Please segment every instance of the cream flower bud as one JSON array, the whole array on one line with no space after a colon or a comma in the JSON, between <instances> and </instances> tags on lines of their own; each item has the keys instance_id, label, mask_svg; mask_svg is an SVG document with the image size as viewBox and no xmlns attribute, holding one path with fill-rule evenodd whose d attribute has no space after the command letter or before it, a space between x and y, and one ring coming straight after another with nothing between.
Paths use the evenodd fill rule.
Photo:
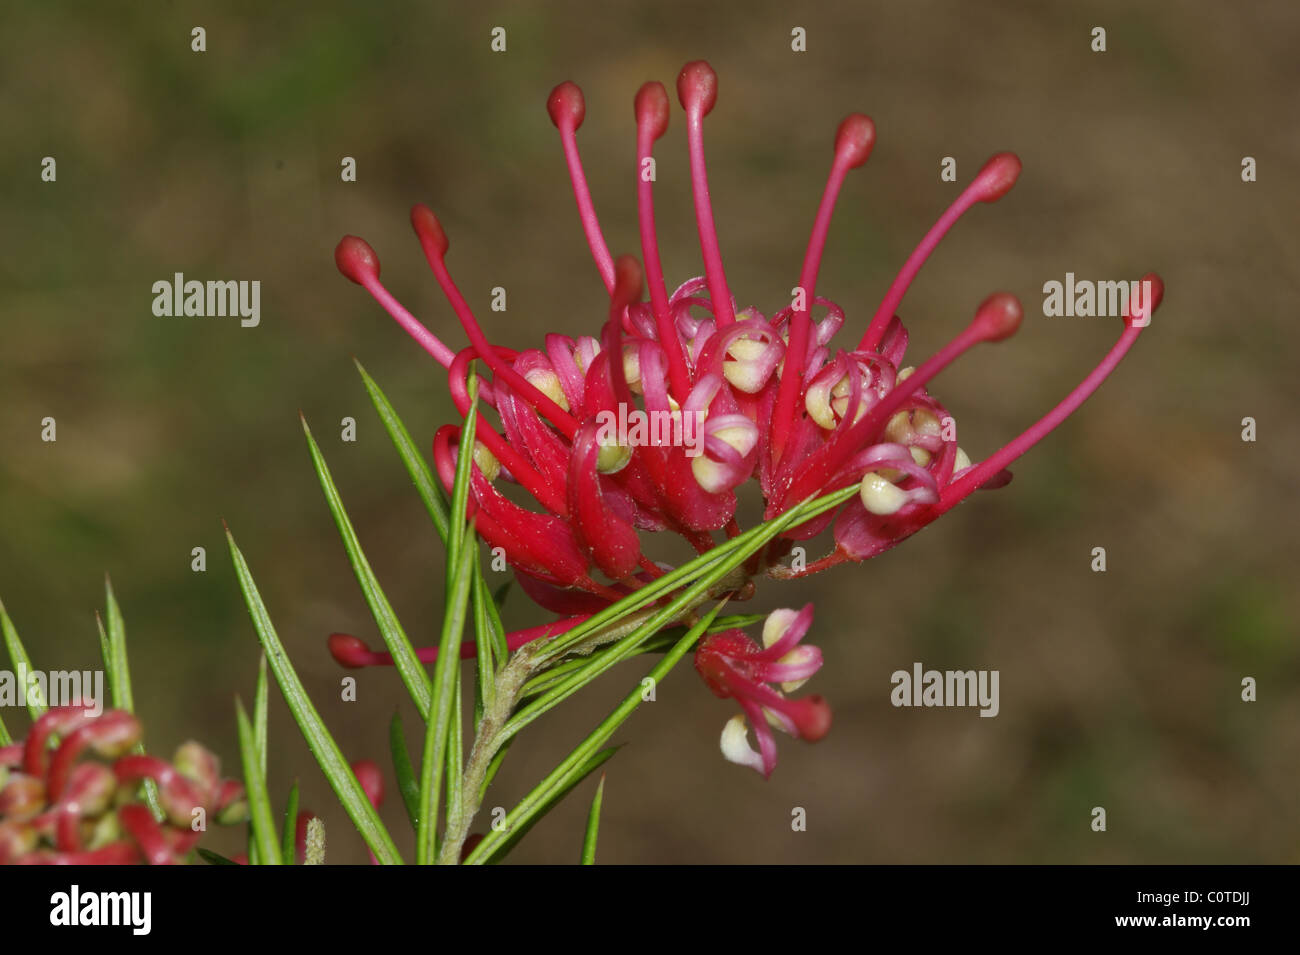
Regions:
<instances>
[{"instance_id":1,"label":"cream flower bud","mask_svg":"<svg viewBox=\"0 0 1300 955\"><path fill-rule=\"evenodd\" d=\"M492 483L499 476L501 469L500 462L484 444L476 440L473 455L474 462L487 480Z\"/></svg>"},{"instance_id":2,"label":"cream flower bud","mask_svg":"<svg viewBox=\"0 0 1300 955\"><path fill-rule=\"evenodd\" d=\"M570 407L558 376L554 371L544 368L533 368L524 374L524 378L539 391L564 410L569 411Z\"/></svg>"},{"instance_id":3,"label":"cream flower bud","mask_svg":"<svg viewBox=\"0 0 1300 955\"><path fill-rule=\"evenodd\" d=\"M692 473L700 487L711 493L718 493L736 485L735 469L727 464L710 459L705 453L691 458ZM738 415L733 415L737 422L714 430L711 435L723 441L743 457L748 455L758 443L759 433L756 425Z\"/></svg>"},{"instance_id":4,"label":"cream flower bud","mask_svg":"<svg viewBox=\"0 0 1300 955\"><path fill-rule=\"evenodd\" d=\"M598 439L600 444L600 451L598 452L596 466L597 471L603 474L613 474L622 470L630 461L632 452L630 448L613 441Z\"/></svg>"},{"instance_id":5,"label":"cream flower bud","mask_svg":"<svg viewBox=\"0 0 1300 955\"><path fill-rule=\"evenodd\" d=\"M863 478L860 490L860 498L865 508L871 513L880 516L889 516L900 510L908 500L907 494L880 474L869 471Z\"/></svg>"},{"instance_id":6,"label":"cream flower bud","mask_svg":"<svg viewBox=\"0 0 1300 955\"><path fill-rule=\"evenodd\" d=\"M764 771L762 757L749 744L746 718L738 713L725 724L720 741L721 753L728 761L760 772Z\"/></svg>"},{"instance_id":7,"label":"cream flower bud","mask_svg":"<svg viewBox=\"0 0 1300 955\"><path fill-rule=\"evenodd\" d=\"M639 357L639 349L632 344L624 347L623 362L623 368L628 387L635 394L643 394Z\"/></svg>"}]
</instances>

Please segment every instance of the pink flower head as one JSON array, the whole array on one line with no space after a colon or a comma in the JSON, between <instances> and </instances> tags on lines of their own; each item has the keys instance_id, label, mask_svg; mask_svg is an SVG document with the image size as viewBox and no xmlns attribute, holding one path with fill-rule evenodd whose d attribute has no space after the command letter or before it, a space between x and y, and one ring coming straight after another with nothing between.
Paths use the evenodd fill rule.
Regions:
<instances>
[{"instance_id":1,"label":"pink flower head","mask_svg":"<svg viewBox=\"0 0 1300 955\"><path fill-rule=\"evenodd\" d=\"M807 741L818 741L830 730L831 711L823 697L812 695L793 700L780 691L794 692L823 665L820 649L800 643L811 623L814 609L810 603L800 611L776 610L765 621L762 647L740 630L730 630L704 637L697 648L694 665L708 687L719 697L736 699L743 712L727 723L721 738L722 753L729 761L748 766L769 778L776 764L776 747L772 727ZM753 727L760 749L756 753L747 741L746 718ZM780 690L768 684L781 684Z\"/></svg>"},{"instance_id":2,"label":"pink flower head","mask_svg":"<svg viewBox=\"0 0 1300 955\"><path fill-rule=\"evenodd\" d=\"M926 259L957 220L975 204L997 201L1013 187L1022 165L1012 152L992 156L908 257L855 345L832 344L846 320L844 309L816 293L820 265L836 200L848 171L865 164L875 143L875 126L865 114L850 114L837 128L826 188L816 211L793 300L768 316L755 307L738 307L726 277L714 223L703 145L703 120L717 104L718 78L705 61L687 63L676 82L684 117L695 215L705 273L668 292L657 245L652 177L640 174L669 125L669 94L657 81L644 84L635 96L636 192L642 261L609 254L581 164L576 135L586 113L579 87L565 82L553 90L546 105L561 141L582 228L610 302L607 315L592 336L546 335L540 347L521 350L491 344L447 269L448 238L432 210L417 204L410 219L431 268L468 338L468 346L455 352L404 308L380 282L379 258L364 240L346 235L335 250L339 270L368 291L448 372L451 394L462 416L469 411L468 369L477 360L483 374L471 486L471 514L480 537L503 550L527 593L542 607L567 616L557 626L566 628L664 573L642 550L642 533L671 530L701 554L738 533L736 488L754 477L770 520L809 498L858 484L861 494L838 510L791 528L754 561L751 572L790 578L879 555L957 505L977 489L1007 484L1009 466L1085 401L1125 355L1161 300L1163 283L1148 274L1150 297L1132 301L1118 341L1097 367L1054 409L1002 448L975 463L957 444L956 423L927 387L938 374L976 344L1005 340L1018 330L1024 310L1010 293L994 293L980 305L968 327L915 369L902 366L909 335L894 311ZM797 572L778 564L797 540L809 539L830 526L835 550ZM433 456L441 481L452 486L460 428L448 424L434 436ZM353 637L335 637L336 657L348 665L390 662ZM606 426L638 416L650 423L637 441ZM521 506L497 489L500 482L515 483L532 497L532 506Z\"/></svg>"},{"instance_id":3,"label":"pink flower head","mask_svg":"<svg viewBox=\"0 0 1300 955\"><path fill-rule=\"evenodd\" d=\"M182 861L203 834L192 827L198 810L224 824L248 818L243 785L234 780L221 780L216 756L194 741L180 746L171 763L153 756L129 752L140 739L141 725L131 713L109 709L94 717L79 705L50 709L36 721L25 740L0 749L0 864L19 863L81 864L170 864ZM158 822L137 794L142 781L153 781L165 817Z\"/></svg>"},{"instance_id":4,"label":"pink flower head","mask_svg":"<svg viewBox=\"0 0 1300 955\"><path fill-rule=\"evenodd\" d=\"M701 127L717 101L717 76L700 60L684 67L676 85L684 115L704 275L667 292L656 237L651 177L635 176L644 272L632 257L613 258L605 243L579 157L576 134L586 114L582 92L571 82L554 88L547 107L561 139L583 230L611 302L597 337L546 336L543 347L520 351L491 344L447 270L448 239L431 209L416 205L410 219L431 267L469 339L469 347L455 353L395 300L380 283L378 257L362 239L346 236L335 251L339 270L366 289L449 372L451 392L463 414L469 407L466 377L471 359L487 367L482 404L495 409L499 424L479 417L472 492L477 530L524 576L545 587L612 600L662 572L641 550L640 532L673 530L701 552L714 545L713 533L737 533L735 487L756 476L771 518L810 497L860 482L862 498L787 533L788 541L810 537L833 522L837 551L808 570L876 555L944 513L980 487L1006 483L1006 468L1085 400L1127 352L1163 292L1159 279L1149 275L1154 302L1135 302L1119 341L1098 367L1061 404L1015 440L976 464L956 444L955 423L926 385L972 345L1008 339L1021 324L1022 306L1007 293L992 294L953 341L915 369L901 368L908 335L894 311L926 258L961 215L978 202L995 202L1015 185L1021 162L1009 152L991 158L908 258L855 347L831 349L845 312L814 289L832 213L847 171L865 163L875 142L874 124L863 114L850 114L836 131L830 173L802 265L795 301L768 318L755 307L738 308L727 282L713 221ZM669 99L662 84L651 82L634 97L638 171L669 126ZM611 440L600 424L632 411L660 423L645 442ZM459 428L447 425L435 439L434 454L440 477L451 485ZM530 493L538 509L520 507L496 489L497 480L513 481ZM698 448L682 447L687 415L700 425Z\"/></svg>"}]
</instances>

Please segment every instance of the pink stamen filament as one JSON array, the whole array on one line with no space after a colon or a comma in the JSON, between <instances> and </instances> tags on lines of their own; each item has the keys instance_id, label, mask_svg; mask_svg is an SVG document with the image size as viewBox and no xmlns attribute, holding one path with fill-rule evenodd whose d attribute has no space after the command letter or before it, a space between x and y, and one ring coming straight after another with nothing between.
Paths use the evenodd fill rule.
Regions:
<instances>
[{"instance_id":1,"label":"pink stamen filament","mask_svg":"<svg viewBox=\"0 0 1300 955\"><path fill-rule=\"evenodd\" d=\"M645 176L646 159L653 161L653 143L666 132L668 111L667 95L660 83L647 83L636 96L637 140L637 181L639 226L648 290L660 342L668 359L671 391L678 403L684 401L690 390L691 380L674 322L664 280L655 227L653 199L653 182Z\"/></svg>"},{"instance_id":2,"label":"pink stamen filament","mask_svg":"<svg viewBox=\"0 0 1300 955\"><path fill-rule=\"evenodd\" d=\"M640 555L638 562L642 569L649 575L652 580L657 579L665 574L666 572L646 556ZM633 579L628 581L635 589L639 589L644 586L644 582Z\"/></svg>"},{"instance_id":3,"label":"pink stamen filament","mask_svg":"<svg viewBox=\"0 0 1300 955\"><path fill-rule=\"evenodd\" d=\"M719 328L734 322L734 311L721 257L711 204L702 137L702 119L712 109L716 96L716 75L706 62L696 61L685 66L678 80L679 99L686 113L689 156L696 220L712 307Z\"/></svg>"},{"instance_id":4,"label":"pink stamen filament","mask_svg":"<svg viewBox=\"0 0 1300 955\"><path fill-rule=\"evenodd\" d=\"M1126 326L1116 343L1091 373L1064 399L1037 422L990 457L969 469L959 478L942 490L940 500L931 510L936 518L954 507L996 474L1027 451L1058 426L1089 398L1122 360L1142 330L1142 326L1132 323L1130 314L1126 319ZM1157 304L1164 287L1158 277L1148 276L1157 290L1155 296ZM1153 312L1155 303L1148 303L1147 318Z\"/></svg>"},{"instance_id":5,"label":"pink stamen filament","mask_svg":"<svg viewBox=\"0 0 1300 955\"><path fill-rule=\"evenodd\" d=\"M556 514L563 515L568 514L567 503L561 490L551 485L543 477L521 453L517 451L494 429L480 411L476 420L475 437L504 465L520 484L544 507ZM468 415L470 400L464 384L468 364L477 354L475 350L466 348L457 356L449 372L449 389L458 411L462 416Z\"/></svg>"},{"instance_id":6,"label":"pink stamen filament","mask_svg":"<svg viewBox=\"0 0 1300 955\"><path fill-rule=\"evenodd\" d=\"M427 207L415 206L412 211L411 219L429 265L445 296L451 304L475 349L493 372L526 398L571 441L579 424L574 418L515 371L499 357L496 349L487 340L466 301L453 281L445 264L446 243L436 219Z\"/></svg>"},{"instance_id":7,"label":"pink stamen filament","mask_svg":"<svg viewBox=\"0 0 1300 955\"><path fill-rule=\"evenodd\" d=\"M889 287L883 300L859 343L857 350L868 351L876 348L898 306L914 278L930 255L947 233L966 211L978 201L991 201L1003 195L1014 182L1019 170L1019 160L1012 154L1004 153L992 158L937 221L913 251Z\"/></svg>"},{"instance_id":8,"label":"pink stamen filament","mask_svg":"<svg viewBox=\"0 0 1300 955\"><path fill-rule=\"evenodd\" d=\"M817 560L807 564L803 570L797 571L782 572L774 575L783 580L797 579L822 572L847 561L851 560L847 554L837 549L831 553Z\"/></svg>"},{"instance_id":9,"label":"pink stamen filament","mask_svg":"<svg viewBox=\"0 0 1300 955\"><path fill-rule=\"evenodd\" d=\"M370 666L393 666L393 656L388 652L370 650L357 638L342 634L335 634L330 637L331 650L337 661L351 668ZM590 618L593 614L575 615L560 621L506 633L506 648L511 652L535 640L559 635L572 629ZM436 662L439 651L437 647L416 648L416 656L423 664ZM461 643L459 650L459 659L471 659L477 655L477 644L473 639ZM336 642L340 645L344 642L335 638L347 638L347 648L345 652L335 650Z\"/></svg>"},{"instance_id":10,"label":"pink stamen filament","mask_svg":"<svg viewBox=\"0 0 1300 955\"><path fill-rule=\"evenodd\" d=\"M773 463L779 461L796 414L796 404L802 393L803 368L806 362L810 335L810 311L815 293L815 286L834 209L848 170L865 163L874 142L874 128L870 119L860 114L854 114L843 121L837 131L834 156L827 182L814 222L799 279L805 307L794 311L791 320L786 368L781 380L772 420L771 446Z\"/></svg>"},{"instance_id":11,"label":"pink stamen filament","mask_svg":"<svg viewBox=\"0 0 1300 955\"><path fill-rule=\"evenodd\" d=\"M445 345L403 306L383 285L377 276L364 277L362 285L372 296L398 323L402 328L436 360L444 367L448 367L454 357L454 353Z\"/></svg>"},{"instance_id":12,"label":"pink stamen filament","mask_svg":"<svg viewBox=\"0 0 1300 955\"><path fill-rule=\"evenodd\" d=\"M364 287L389 314L431 355L445 367L449 366L454 354L390 294L379 280L380 262L373 249L364 240L352 235L345 235L335 247L335 263L342 274L350 280Z\"/></svg>"},{"instance_id":13,"label":"pink stamen filament","mask_svg":"<svg viewBox=\"0 0 1300 955\"><path fill-rule=\"evenodd\" d=\"M585 105L581 91L575 84L567 81L554 89L548 101L548 110L560 134L567 167L586 240L607 292L613 292L614 270L613 260L600 228L576 141L576 131L585 116Z\"/></svg>"}]
</instances>

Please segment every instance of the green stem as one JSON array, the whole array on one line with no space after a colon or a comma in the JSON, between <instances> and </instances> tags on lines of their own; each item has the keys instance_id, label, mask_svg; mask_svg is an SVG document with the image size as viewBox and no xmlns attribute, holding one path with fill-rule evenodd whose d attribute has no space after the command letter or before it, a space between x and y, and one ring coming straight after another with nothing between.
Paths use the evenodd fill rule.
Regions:
<instances>
[{"instance_id":1,"label":"green stem","mask_svg":"<svg viewBox=\"0 0 1300 955\"><path fill-rule=\"evenodd\" d=\"M522 688L537 667L536 654L539 644L529 644L519 649L498 675L491 705L485 708L464 771L460 788L461 798L454 809L449 808L447 827L438 860L439 864L458 864L471 825L481 805L483 783L490 764L507 737L502 733Z\"/></svg>"}]
</instances>

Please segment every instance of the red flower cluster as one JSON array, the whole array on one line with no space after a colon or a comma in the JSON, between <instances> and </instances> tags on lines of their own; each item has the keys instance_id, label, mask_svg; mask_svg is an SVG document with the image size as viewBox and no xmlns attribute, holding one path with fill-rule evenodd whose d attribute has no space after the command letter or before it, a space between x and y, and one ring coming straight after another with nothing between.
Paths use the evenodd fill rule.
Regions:
<instances>
[{"instance_id":1,"label":"red flower cluster","mask_svg":"<svg viewBox=\"0 0 1300 955\"><path fill-rule=\"evenodd\" d=\"M705 62L692 62L679 74L676 93L684 111L695 209L705 274L667 292L654 228L653 178L642 173L669 124L669 98L660 83L646 83L635 96L638 210L644 273L634 258L612 258L596 216L575 141L586 109L580 89L566 82L551 92L547 107L560 136L584 232L611 305L598 337L547 335L542 349L516 350L490 343L447 269L448 240L433 211L416 205L410 219L433 272L470 342L455 353L396 301L380 281L379 259L364 240L347 235L335 250L338 269L366 289L449 373L450 390L463 416L470 407L466 376L472 360L488 369L480 403L496 410L500 431L480 413L471 488L475 529L503 552L536 603L559 614L587 615L664 573L642 550L641 532L673 531L702 553L715 546L715 534L737 535L737 487L756 477L769 519L810 498L859 483L861 494L838 510L788 530L754 570L790 577L881 554L982 488L1006 484L1008 466L1084 402L1128 351L1160 300L1163 284L1150 274L1151 301L1132 301L1120 338L1095 371L1043 418L995 453L974 463L958 445L955 422L927 387L937 374L977 343L1000 341L1014 334L1023 319L1020 303L1008 293L993 294L979 306L971 323L936 354L914 368L902 366L909 336L894 311L925 260L954 223L974 204L998 200L1013 187L1022 165L1011 152L990 159L909 256L856 345L843 349L831 343L846 318L837 304L815 293L819 267L836 200L847 172L866 162L875 142L875 127L867 115L851 114L838 127L828 181L816 215L792 302L768 317L754 307L739 308L728 286L714 224L702 139L703 120L717 104L717 77ZM776 566L795 541L812 537L831 526L836 549L798 572ZM448 424L436 434L433 451L441 481L452 485L459 429ZM335 636L330 646L347 665L389 662L351 637ZM642 442L611 434L608 425L637 415L663 425ZM497 481L511 481L530 493L537 508L520 507L497 490ZM512 646L557 630L554 626L512 635ZM697 434L694 444L670 438Z\"/></svg>"},{"instance_id":2,"label":"red flower cluster","mask_svg":"<svg viewBox=\"0 0 1300 955\"><path fill-rule=\"evenodd\" d=\"M61 707L48 711L36 721L26 739L0 749L0 863L105 864L168 864L181 862L202 836L208 818L225 825L248 818L243 787L238 781L220 779L218 758L195 741L182 744L170 763L156 757L129 752L140 741L140 724L132 714L114 709L92 717L81 707ZM154 781L165 817L159 823L137 793L143 780Z\"/></svg>"}]
</instances>

